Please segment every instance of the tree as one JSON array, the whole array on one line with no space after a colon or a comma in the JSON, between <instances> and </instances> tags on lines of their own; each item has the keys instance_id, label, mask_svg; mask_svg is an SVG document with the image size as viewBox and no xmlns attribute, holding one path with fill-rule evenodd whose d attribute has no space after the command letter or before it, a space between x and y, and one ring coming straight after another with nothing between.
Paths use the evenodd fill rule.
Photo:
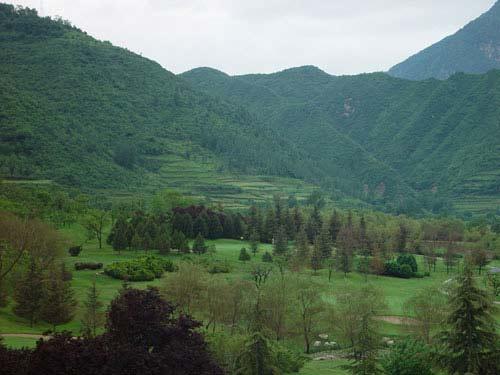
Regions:
<instances>
[{"instance_id":1,"label":"tree","mask_svg":"<svg viewBox=\"0 0 500 375\"><path fill-rule=\"evenodd\" d=\"M76 301L73 297L73 292L70 285L70 281L64 281L58 269L51 269L48 274L48 278L44 297L40 315L41 319L52 325L55 333L56 325L65 324L72 320L76 305Z\"/></svg>"},{"instance_id":2,"label":"tree","mask_svg":"<svg viewBox=\"0 0 500 375\"><path fill-rule=\"evenodd\" d=\"M164 255L169 253L171 249L171 242L170 238L166 229L160 229L160 230L155 240L155 246L157 250L158 250L160 254Z\"/></svg>"},{"instance_id":3,"label":"tree","mask_svg":"<svg viewBox=\"0 0 500 375\"><path fill-rule=\"evenodd\" d=\"M319 324L321 321L321 315L325 310L325 303L322 301L320 289L318 286L309 283L301 285L300 283L296 293L297 308L293 310L297 316L295 318L296 324L303 336L305 352L308 354L310 353L311 341L317 332Z\"/></svg>"},{"instance_id":4,"label":"tree","mask_svg":"<svg viewBox=\"0 0 500 375\"><path fill-rule=\"evenodd\" d=\"M323 261L321 247L320 247L318 242L315 242L313 248L311 255L310 262L311 268L314 272L316 275L318 270L320 270L323 266Z\"/></svg>"},{"instance_id":5,"label":"tree","mask_svg":"<svg viewBox=\"0 0 500 375\"><path fill-rule=\"evenodd\" d=\"M323 223L319 209L317 206L314 206L313 212L311 214L307 223L306 230L307 235L308 235L309 242L312 243L321 230Z\"/></svg>"},{"instance_id":6,"label":"tree","mask_svg":"<svg viewBox=\"0 0 500 375\"><path fill-rule=\"evenodd\" d=\"M99 299L100 294L96 286L96 282L94 278L91 286L89 287L87 295L87 299L84 303L85 310L82 321L82 331L85 337L95 337L99 328L103 326L104 320L104 312L102 311L103 303Z\"/></svg>"},{"instance_id":7,"label":"tree","mask_svg":"<svg viewBox=\"0 0 500 375\"><path fill-rule=\"evenodd\" d=\"M182 252L189 252L189 246L188 241L186 237L182 232L178 231L174 231L172 235L171 243L173 249L176 249Z\"/></svg>"},{"instance_id":8,"label":"tree","mask_svg":"<svg viewBox=\"0 0 500 375\"><path fill-rule=\"evenodd\" d=\"M408 320L407 329L417 335L418 338L424 341L428 344L432 344L433 331L441 326L445 320L447 308L447 302L445 297L441 291L437 288L426 288L421 291L406 301L404 305L405 315L415 317L415 319Z\"/></svg>"},{"instance_id":9,"label":"tree","mask_svg":"<svg viewBox=\"0 0 500 375\"><path fill-rule=\"evenodd\" d=\"M40 313L44 293L43 284L43 274L35 259L31 259L28 266L28 270L25 273L15 284L14 297L15 305L12 311L18 316L28 319L32 328Z\"/></svg>"},{"instance_id":10,"label":"tree","mask_svg":"<svg viewBox=\"0 0 500 375\"><path fill-rule=\"evenodd\" d=\"M204 211L199 215L198 215L193 223L193 233L196 235L200 234L204 237L208 237L209 233L208 222L208 217L205 211Z\"/></svg>"},{"instance_id":11,"label":"tree","mask_svg":"<svg viewBox=\"0 0 500 375\"><path fill-rule=\"evenodd\" d=\"M273 253L273 255L283 255L287 254L288 250L288 240L285 227L281 226L280 226L277 231L274 238Z\"/></svg>"},{"instance_id":12,"label":"tree","mask_svg":"<svg viewBox=\"0 0 500 375\"><path fill-rule=\"evenodd\" d=\"M166 279L163 290L163 294L171 301L178 305L180 311L186 314L191 314L194 307L199 306L207 286L206 279L206 271L195 264L180 264L178 272L170 273Z\"/></svg>"},{"instance_id":13,"label":"tree","mask_svg":"<svg viewBox=\"0 0 500 375\"><path fill-rule=\"evenodd\" d=\"M262 259L262 261L268 263L274 262L273 261L272 255L268 252L267 251L263 254Z\"/></svg>"},{"instance_id":14,"label":"tree","mask_svg":"<svg viewBox=\"0 0 500 375\"><path fill-rule=\"evenodd\" d=\"M259 241L259 236L257 232L252 232L249 237L249 245L252 252L254 256L256 255L258 251Z\"/></svg>"},{"instance_id":15,"label":"tree","mask_svg":"<svg viewBox=\"0 0 500 375\"><path fill-rule=\"evenodd\" d=\"M455 250L452 244L450 242L446 248L446 250L443 256L443 260L446 266L447 275L453 267L455 267L457 263L456 254Z\"/></svg>"},{"instance_id":16,"label":"tree","mask_svg":"<svg viewBox=\"0 0 500 375\"><path fill-rule=\"evenodd\" d=\"M389 353L382 357L381 363L386 375L433 375L431 352L427 345L418 341L406 339L395 344L391 349Z\"/></svg>"},{"instance_id":17,"label":"tree","mask_svg":"<svg viewBox=\"0 0 500 375\"><path fill-rule=\"evenodd\" d=\"M223 228L220 221L219 216L215 213L211 214L213 215L209 215L208 224L208 232L209 230L208 238L210 239L214 239L221 238L223 234Z\"/></svg>"},{"instance_id":18,"label":"tree","mask_svg":"<svg viewBox=\"0 0 500 375\"><path fill-rule=\"evenodd\" d=\"M298 270L309 263L310 257L310 251L309 242L305 230L302 226L298 232L295 240L294 247L294 252L292 260L293 265L294 269Z\"/></svg>"},{"instance_id":19,"label":"tree","mask_svg":"<svg viewBox=\"0 0 500 375\"><path fill-rule=\"evenodd\" d=\"M321 229L314 241L316 246L318 246L321 257L324 260L329 259L332 255L332 249L330 237L329 230L327 225L324 225Z\"/></svg>"},{"instance_id":20,"label":"tree","mask_svg":"<svg viewBox=\"0 0 500 375\"><path fill-rule=\"evenodd\" d=\"M334 210L331 216L328 224L330 237L331 239L332 244L335 244L337 240L338 234L341 228L342 224L339 216L336 210Z\"/></svg>"},{"instance_id":21,"label":"tree","mask_svg":"<svg viewBox=\"0 0 500 375\"><path fill-rule=\"evenodd\" d=\"M102 249L102 243L103 233L104 229L108 222L109 217L108 212L103 210L93 209L88 212L84 219L82 223L83 226L87 231L88 238L91 239L96 238L98 241L99 249Z\"/></svg>"},{"instance_id":22,"label":"tree","mask_svg":"<svg viewBox=\"0 0 500 375\"><path fill-rule=\"evenodd\" d=\"M194 241L192 248L193 253L199 254L203 254L206 253L207 249L204 238L203 237L199 232Z\"/></svg>"},{"instance_id":23,"label":"tree","mask_svg":"<svg viewBox=\"0 0 500 375\"><path fill-rule=\"evenodd\" d=\"M449 300L451 311L447 318L449 328L440 334L440 340L443 346L440 361L443 367L453 374L492 374L500 372L500 361L498 349L498 338L495 327L495 321L492 315L492 304L487 293L476 286L470 264L466 263L463 272L458 279L458 286L453 290Z\"/></svg>"},{"instance_id":24,"label":"tree","mask_svg":"<svg viewBox=\"0 0 500 375\"><path fill-rule=\"evenodd\" d=\"M472 260L474 264L477 268L478 269L478 273L481 274L482 270L490 261L487 251L482 248L479 248L473 251L472 252Z\"/></svg>"},{"instance_id":25,"label":"tree","mask_svg":"<svg viewBox=\"0 0 500 375\"><path fill-rule=\"evenodd\" d=\"M405 252L406 250L407 242L409 234L409 231L405 223L401 221L399 224L399 230L397 240L397 251L401 252Z\"/></svg>"},{"instance_id":26,"label":"tree","mask_svg":"<svg viewBox=\"0 0 500 375\"><path fill-rule=\"evenodd\" d=\"M240 249L239 258L237 258L241 261L247 261L251 260L251 256L248 253L245 247Z\"/></svg>"},{"instance_id":27,"label":"tree","mask_svg":"<svg viewBox=\"0 0 500 375\"><path fill-rule=\"evenodd\" d=\"M114 161L119 165L123 167L128 169L132 169L135 163L137 156L137 152L134 146L130 144L121 144L116 147L114 154Z\"/></svg>"}]
</instances>

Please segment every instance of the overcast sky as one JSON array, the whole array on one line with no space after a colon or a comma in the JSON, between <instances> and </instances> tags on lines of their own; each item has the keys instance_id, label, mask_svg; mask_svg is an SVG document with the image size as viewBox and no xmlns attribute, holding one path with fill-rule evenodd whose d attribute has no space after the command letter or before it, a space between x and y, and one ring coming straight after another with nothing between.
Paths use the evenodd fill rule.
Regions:
<instances>
[{"instance_id":1,"label":"overcast sky","mask_svg":"<svg viewBox=\"0 0 500 375\"><path fill-rule=\"evenodd\" d=\"M98 39L107 40L157 61L168 70L178 73L200 66L210 66L231 74L266 73L304 65L315 65L333 75L352 74L385 70L431 44L454 32L490 8L496 0L10 0L0 0L39 9L43 15L59 15Z\"/></svg>"}]
</instances>

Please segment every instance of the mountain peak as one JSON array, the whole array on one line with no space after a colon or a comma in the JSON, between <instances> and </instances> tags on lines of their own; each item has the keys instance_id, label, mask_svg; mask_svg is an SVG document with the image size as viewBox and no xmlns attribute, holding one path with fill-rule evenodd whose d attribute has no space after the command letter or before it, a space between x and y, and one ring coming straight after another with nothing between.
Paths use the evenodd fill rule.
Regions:
<instances>
[{"instance_id":1,"label":"mountain peak","mask_svg":"<svg viewBox=\"0 0 500 375\"><path fill-rule=\"evenodd\" d=\"M485 73L490 70L500 68L500 1L497 1L489 10L452 35L423 50L391 68L388 73L396 77L417 80L430 78L445 79L458 72L471 73Z\"/></svg>"}]
</instances>

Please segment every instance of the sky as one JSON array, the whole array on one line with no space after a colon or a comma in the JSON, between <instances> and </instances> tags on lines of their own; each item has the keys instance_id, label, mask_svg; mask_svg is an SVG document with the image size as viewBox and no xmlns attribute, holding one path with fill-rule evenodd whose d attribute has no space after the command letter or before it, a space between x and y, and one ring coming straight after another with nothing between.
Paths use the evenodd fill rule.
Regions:
<instances>
[{"instance_id":1,"label":"sky","mask_svg":"<svg viewBox=\"0 0 500 375\"><path fill-rule=\"evenodd\" d=\"M172 72L179 73L201 66L216 68L232 75L252 73L270 73L297 66L314 65L331 74L339 75L388 70L392 66L448 35L452 34L490 8L496 0L9 0L0 1L35 8L44 16L60 16L99 40L106 40L156 61Z\"/></svg>"}]
</instances>

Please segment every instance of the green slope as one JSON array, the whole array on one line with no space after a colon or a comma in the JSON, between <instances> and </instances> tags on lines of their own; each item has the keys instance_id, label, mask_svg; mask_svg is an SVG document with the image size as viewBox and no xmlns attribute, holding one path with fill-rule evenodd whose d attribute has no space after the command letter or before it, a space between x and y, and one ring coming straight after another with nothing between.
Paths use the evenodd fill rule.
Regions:
<instances>
[{"instance_id":1,"label":"green slope","mask_svg":"<svg viewBox=\"0 0 500 375\"><path fill-rule=\"evenodd\" d=\"M487 12L467 25L456 33L427 48L390 69L388 73L396 77L418 80L430 78L445 79L457 72L474 73L484 73L492 69L500 69L500 2L496 2L494 6Z\"/></svg>"},{"instance_id":2,"label":"green slope","mask_svg":"<svg viewBox=\"0 0 500 375\"><path fill-rule=\"evenodd\" d=\"M159 64L105 42L98 41L65 22L38 17L34 11L0 4L0 172L18 178L50 179L64 185L77 186L85 190L105 189L136 191L173 185L176 181L166 181L169 175L164 173L172 159L181 158L201 166L203 161L209 160L214 175L231 177L234 173L249 175L271 175L312 180L321 174L311 162L272 130L262 128L247 111L195 91L183 80L162 68Z\"/></svg>"},{"instance_id":3,"label":"green slope","mask_svg":"<svg viewBox=\"0 0 500 375\"><path fill-rule=\"evenodd\" d=\"M339 77L330 76L316 68L302 67L268 75L254 75L231 77L205 69L199 69L183 74L194 86L212 94L245 106L270 128L290 137L301 148L312 155L321 154L325 162L337 160L336 168L343 168L347 176L354 177L364 173L373 173L368 195L374 199L379 187L375 182L381 171L365 163L357 155L368 155L373 164L385 166L417 191L423 201L432 200L431 206L439 203L442 197L457 202L464 198L473 201L475 197L483 202L489 197L490 202L498 202L500 179L500 71L493 71L484 75L472 75L458 74L445 81L432 80L417 82L393 78L381 73Z\"/></svg>"}]
</instances>

